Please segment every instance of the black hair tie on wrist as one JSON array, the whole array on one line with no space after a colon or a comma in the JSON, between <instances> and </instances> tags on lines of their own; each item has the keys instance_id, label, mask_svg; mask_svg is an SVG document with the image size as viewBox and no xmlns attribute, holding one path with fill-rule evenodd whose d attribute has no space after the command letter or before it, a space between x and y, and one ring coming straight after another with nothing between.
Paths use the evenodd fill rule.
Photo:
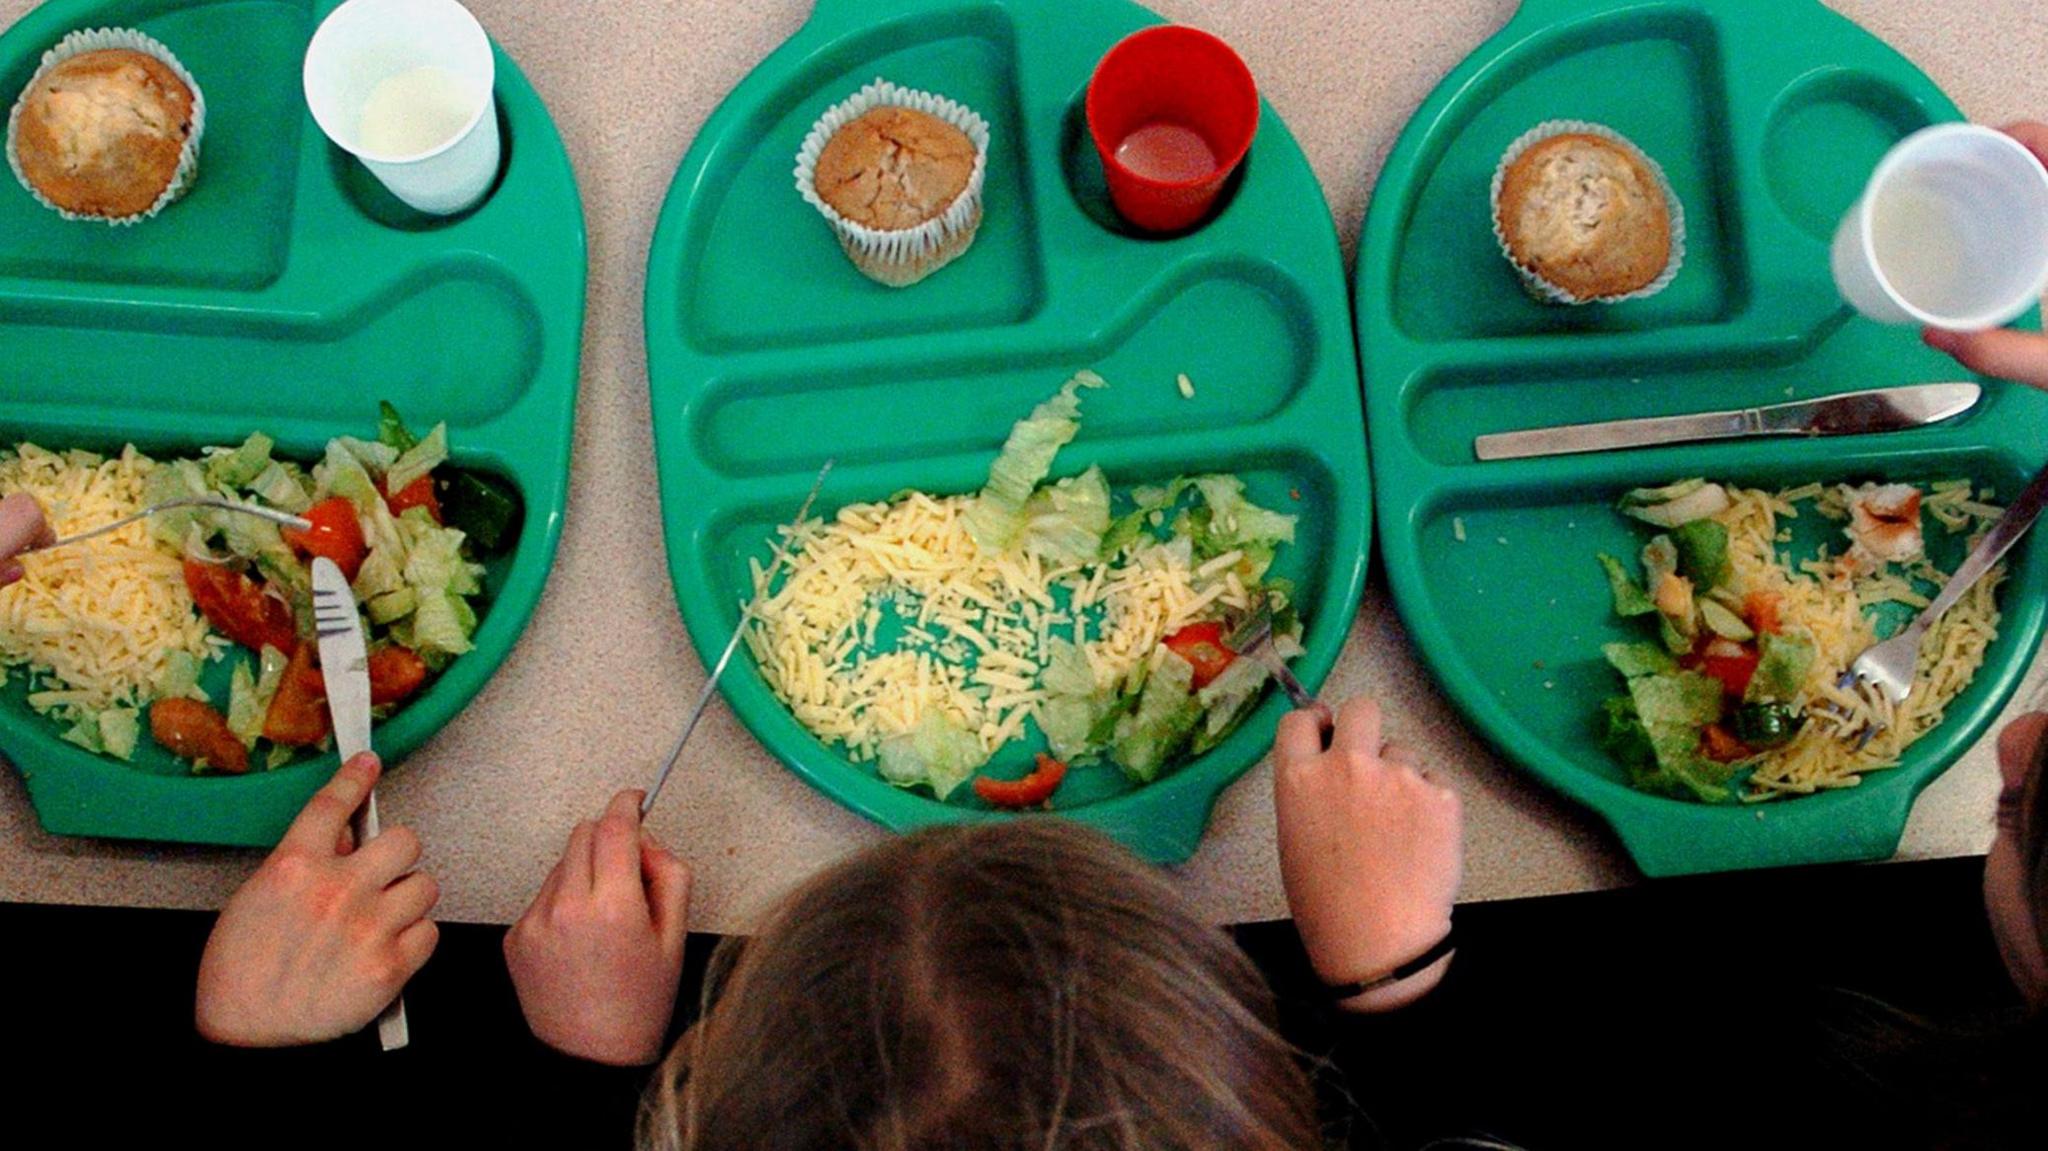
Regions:
<instances>
[{"instance_id":1,"label":"black hair tie on wrist","mask_svg":"<svg viewBox=\"0 0 2048 1151\"><path fill-rule=\"evenodd\" d=\"M1426 970L1446 957L1456 948L1455 931L1454 926L1440 940L1421 955L1396 967L1387 974L1369 980L1339 984L1323 984L1326 994L1332 1002L1342 1002L1372 991L1402 982Z\"/></svg>"}]
</instances>

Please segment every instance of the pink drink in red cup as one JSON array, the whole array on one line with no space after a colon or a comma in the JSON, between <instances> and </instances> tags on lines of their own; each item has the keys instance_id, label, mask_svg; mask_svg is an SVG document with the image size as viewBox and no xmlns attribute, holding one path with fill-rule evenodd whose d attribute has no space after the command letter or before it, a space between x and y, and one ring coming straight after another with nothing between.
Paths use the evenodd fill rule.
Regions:
<instances>
[{"instance_id":1,"label":"pink drink in red cup","mask_svg":"<svg viewBox=\"0 0 2048 1151\"><path fill-rule=\"evenodd\" d=\"M1191 227L1208 215L1224 185L1246 154L1257 131L1260 98L1248 67L1229 45L1211 34L1182 25L1162 25L1141 30L1119 42L1100 60L1086 92L1086 116L1117 212L1138 229L1167 233Z\"/></svg>"}]
</instances>

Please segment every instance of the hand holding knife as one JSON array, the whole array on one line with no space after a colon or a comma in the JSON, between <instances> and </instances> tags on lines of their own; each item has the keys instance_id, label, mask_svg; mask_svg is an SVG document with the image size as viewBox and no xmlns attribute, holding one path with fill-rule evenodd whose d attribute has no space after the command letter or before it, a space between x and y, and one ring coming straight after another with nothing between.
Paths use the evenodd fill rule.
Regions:
<instances>
[{"instance_id":1,"label":"hand holding knife","mask_svg":"<svg viewBox=\"0 0 2048 1151\"><path fill-rule=\"evenodd\" d=\"M345 576L334 562L322 556L312 562L313 601L322 674L337 750L343 762L371 749L370 691L367 649L354 595ZM409 1041L409 1029L402 994L377 1018L377 1030L383 1051L405 1048ZM380 833L375 791L371 790L350 822L358 849Z\"/></svg>"}]
</instances>

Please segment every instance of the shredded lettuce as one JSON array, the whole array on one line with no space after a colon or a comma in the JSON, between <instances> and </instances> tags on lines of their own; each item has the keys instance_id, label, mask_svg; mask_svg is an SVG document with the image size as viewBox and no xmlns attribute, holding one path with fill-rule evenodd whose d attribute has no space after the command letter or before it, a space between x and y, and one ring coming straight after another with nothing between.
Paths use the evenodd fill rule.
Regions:
<instances>
[{"instance_id":1,"label":"shredded lettuce","mask_svg":"<svg viewBox=\"0 0 2048 1151\"><path fill-rule=\"evenodd\" d=\"M1603 553L1597 556L1607 575L1611 588L1615 614L1623 618L1631 618L1654 613L1657 609L1649 596L1634 580L1621 561L1610 555Z\"/></svg>"},{"instance_id":2,"label":"shredded lettuce","mask_svg":"<svg viewBox=\"0 0 2048 1151\"><path fill-rule=\"evenodd\" d=\"M203 663L188 651L177 650L170 653L162 670L152 685L152 698L190 698L204 701L208 698L198 685Z\"/></svg>"},{"instance_id":3,"label":"shredded lettuce","mask_svg":"<svg viewBox=\"0 0 2048 1151\"><path fill-rule=\"evenodd\" d=\"M1166 762L1184 745L1203 715L1203 707L1192 693L1193 667L1184 659L1169 651L1146 681L1135 711L1117 722L1111 756L1131 779L1144 784L1155 779Z\"/></svg>"},{"instance_id":4,"label":"shredded lettuce","mask_svg":"<svg viewBox=\"0 0 2048 1151\"><path fill-rule=\"evenodd\" d=\"M288 468L273 460L248 486L250 492L274 507L293 514L303 513L311 506L312 500L295 469Z\"/></svg>"},{"instance_id":5,"label":"shredded lettuce","mask_svg":"<svg viewBox=\"0 0 2048 1151\"><path fill-rule=\"evenodd\" d=\"M287 657L275 648L265 645L259 657L260 671L252 677L248 661L238 661L232 673L228 711L226 717L227 726L247 748L253 750L288 663Z\"/></svg>"},{"instance_id":6,"label":"shredded lettuce","mask_svg":"<svg viewBox=\"0 0 2048 1151\"><path fill-rule=\"evenodd\" d=\"M397 493L416 480L426 475L448 459L447 433L445 422L436 425L428 435L403 452L385 471L386 490Z\"/></svg>"},{"instance_id":7,"label":"shredded lettuce","mask_svg":"<svg viewBox=\"0 0 2048 1151\"><path fill-rule=\"evenodd\" d=\"M1038 489L1024 505L1023 551L1037 555L1054 566L1082 563L1094 559L1102 546L1103 537L1110 524L1110 489L1100 467L1091 467L1079 477L1071 477Z\"/></svg>"},{"instance_id":8,"label":"shredded lettuce","mask_svg":"<svg viewBox=\"0 0 2048 1151\"><path fill-rule=\"evenodd\" d=\"M1810 635L1796 632L1764 633L1759 642L1759 662L1745 693L1745 702L1752 703L1772 701L1791 702L1798 697L1817 657L1817 647Z\"/></svg>"},{"instance_id":9,"label":"shredded lettuce","mask_svg":"<svg viewBox=\"0 0 2048 1151\"><path fill-rule=\"evenodd\" d=\"M1217 474L1194 477L1193 484L1200 492L1209 511L1208 533L1217 554L1225 550L1259 544L1288 544L1294 542L1297 517L1269 511L1245 499L1243 482L1234 475Z\"/></svg>"},{"instance_id":10,"label":"shredded lettuce","mask_svg":"<svg viewBox=\"0 0 2048 1151\"><path fill-rule=\"evenodd\" d=\"M131 760L138 741L139 729L138 711L133 708L116 708L101 709L96 718L103 752L123 761Z\"/></svg>"},{"instance_id":11,"label":"shredded lettuce","mask_svg":"<svg viewBox=\"0 0 2048 1151\"><path fill-rule=\"evenodd\" d=\"M1071 441L1079 431L1080 389L1106 387L1101 377L1085 369L1066 382L1055 396L1039 405L1030 416L1014 424L1001 452L992 465L988 481L965 515L965 527L978 546L987 552L1004 553L1016 545L1025 528L1025 506L1037 486L1047 477L1059 449Z\"/></svg>"},{"instance_id":12,"label":"shredded lettuce","mask_svg":"<svg viewBox=\"0 0 2048 1151\"><path fill-rule=\"evenodd\" d=\"M1091 736L1111 702L1111 693L1098 689L1084 653L1074 643L1054 636L1048 643L1048 662L1039 682L1048 694L1039 711L1039 726L1046 736L1053 756L1070 764L1093 753L1098 742Z\"/></svg>"},{"instance_id":13,"label":"shredded lettuce","mask_svg":"<svg viewBox=\"0 0 2048 1151\"><path fill-rule=\"evenodd\" d=\"M1610 643L1603 646L1603 653L1610 665L1628 679L1649 675L1667 675L1679 671L1677 662L1659 646L1642 643Z\"/></svg>"},{"instance_id":14,"label":"shredded lettuce","mask_svg":"<svg viewBox=\"0 0 2048 1151\"><path fill-rule=\"evenodd\" d=\"M350 450L345 438L330 441L324 460L313 469L316 501L331 496L340 496L349 500L360 516L370 516L373 505L382 505L382 496L359 456Z\"/></svg>"},{"instance_id":15,"label":"shredded lettuce","mask_svg":"<svg viewBox=\"0 0 2048 1151\"><path fill-rule=\"evenodd\" d=\"M1629 692L1645 725L1653 729L1660 725L1686 726L1696 730L1721 719L1723 686L1719 680L1701 673L1684 672L1638 676L1629 681Z\"/></svg>"},{"instance_id":16,"label":"shredded lettuce","mask_svg":"<svg viewBox=\"0 0 2048 1151\"><path fill-rule=\"evenodd\" d=\"M930 787L942 802L987 760L979 740L936 709L926 712L917 728L911 733L893 736L883 741L879 756L879 772L884 779L897 786L907 788L922 784Z\"/></svg>"},{"instance_id":17,"label":"shredded lettuce","mask_svg":"<svg viewBox=\"0 0 2048 1151\"><path fill-rule=\"evenodd\" d=\"M250 485L271 464L271 454L274 444L270 437L259 432L253 434L238 448L231 451L217 451L209 456L206 466L207 479L217 488L225 491Z\"/></svg>"},{"instance_id":18,"label":"shredded lettuce","mask_svg":"<svg viewBox=\"0 0 2048 1151\"><path fill-rule=\"evenodd\" d=\"M401 454L391 446L380 441L366 441L355 437L341 436L330 442L330 446L337 444L354 456L366 471L374 477L381 477L390 471Z\"/></svg>"}]
</instances>

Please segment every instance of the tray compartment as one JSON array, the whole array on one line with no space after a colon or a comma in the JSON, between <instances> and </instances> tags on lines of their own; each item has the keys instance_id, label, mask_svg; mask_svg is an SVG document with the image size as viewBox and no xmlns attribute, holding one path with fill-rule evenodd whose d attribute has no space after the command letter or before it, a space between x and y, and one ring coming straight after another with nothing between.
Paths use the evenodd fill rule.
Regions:
<instances>
[{"instance_id":1,"label":"tray compartment","mask_svg":"<svg viewBox=\"0 0 2048 1151\"><path fill-rule=\"evenodd\" d=\"M1764 134L1763 166L1771 196L1788 221L1821 244L1830 244L1839 221L1861 194L1868 176L1888 149L1906 135L1933 122L1932 112L1899 86L1865 71L1840 68L1818 70L1785 90L1773 106Z\"/></svg>"},{"instance_id":2,"label":"tray compartment","mask_svg":"<svg viewBox=\"0 0 2048 1151\"><path fill-rule=\"evenodd\" d=\"M1573 22L1529 36L1472 81L1446 122L1436 125L1411 195L1399 206L1405 219L1391 283L1394 322L1411 340L1437 342L1543 335L1569 340L1569 333L1634 331L1724 322L1740 311L1750 292L1740 215L1734 203L1718 27L1700 12L1658 6ZM1555 118L1601 122L1628 137L1662 166L1685 210L1688 252L1684 269L1670 287L1655 297L1618 306L1560 307L1530 300L1500 252L1491 228L1490 181L1507 146L1537 123Z\"/></svg>"},{"instance_id":3,"label":"tray compartment","mask_svg":"<svg viewBox=\"0 0 2048 1151\"><path fill-rule=\"evenodd\" d=\"M124 423L147 412L227 415L259 423L277 410L280 389L291 393L290 418L327 420L337 429L363 423L379 398L456 425L476 425L511 407L533 383L540 358L541 316L533 301L499 264L473 259L445 259L426 264L359 305L330 318L283 316L272 312L103 309L32 303L13 307L13 321L0 329L0 382L13 398L5 404L25 416L42 407L119 411ZM229 388L220 384L221 363L247 364L248 378Z\"/></svg>"},{"instance_id":4,"label":"tray compartment","mask_svg":"<svg viewBox=\"0 0 2048 1151\"><path fill-rule=\"evenodd\" d=\"M864 349L825 375L733 376L709 382L689 415L698 450L709 467L731 476L811 470L826 456L850 464L974 450L1052 393L1060 381L1084 364L1100 373L1111 386L1083 393L1084 437L1147 437L1157 433L1164 413L1176 430L1191 431L1256 423L1286 407L1314 376L1317 344L1300 336L1316 327L1314 315L1298 284L1268 264L1234 260L1147 296L1117 319L1114 330L1067 348L1041 341L996 359L983 350L962 359L899 364ZM1175 376L1187 373L1196 391L1193 399L1180 398ZM1207 335L1227 326L1232 339L1220 342ZM868 418L848 421L847 411L867 413ZM1162 413L1161 396L1170 397L1170 410Z\"/></svg>"},{"instance_id":5,"label":"tray compartment","mask_svg":"<svg viewBox=\"0 0 2048 1151\"><path fill-rule=\"evenodd\" d=\"M1849 792L1765 804L1766 820L1837 818L1856 793L1885 794L1884 812L1857 816L1873 825L1835 829L1817 842L1772 837L1743 825L1738 855L1685 854L1666 818L1720 829L1757 822L1755 806L1707 807L1633 792L1596 740L1599 702L1618 691L1619 681L1600 655L1602 643L1641 641L1641 627L1613 616L1608 588L1595 557L1603 551L1632 562L1650 532L1612 510L1622 490L1696 474L1774 490L1804 482L1926 482L1966 477L2010 500L2025 483L2032 465L2004 450L1955 444L1901 451L1894 442L1859 441L1838 451L1809 451L1793 462L1756 450L1728 451L1720 461L1689 460L1682 473L1645 458L1636 467L1606 466L1579 477L1449 485L1414 516L1396 579L1421 593L1402 597L1403 614L1439 674L1459 683L1459 703L1484 717L1482 728L1504 753L1535 769L1551 784L1595 807L1653 855L1638 861L1653 874L1782 863L1882 857L1895 845L1912 798L1931 776L1928 767L1959 754L1983 734L2026 666L2025 655L2048 607L2048 551L2022 547L2007 559L2009 578L2000 591L2001 631L1976 679L1950 707L1948 720L1910 749L1900 768L1874 773ZM1823 542L1839 553L1842 526L1811 514L1784 523L1795 535L1780 551L1802 559ZM1967 552L1966 538L1929 526L1929 553L1951 571ZM1886 613L1895 625L1911 614L1901 608Z\"/></svg>"},{"instance_id":6,"label":"tray compartment","mask_svg":"<svg viewBox=\"0 0 2048 1151\"><path fill-rule=\"evenodd\" d=\"M919 19L886 22L829 44L813 54L774 99L757 108L734 137L748 146L720 148L702 182L716 200L694 218L677 321L691 344L710 352L851 342L881 335L1003 326L1026 320L1043 305L1045 293L1030 176L1025 120L1018 101L1015 35L1007 14L996 7L951 9ZM799 198L792 179L795 153L811 126L824 111L877 77L947 96L972 108L990 123L991 145L984 195L984 221L972 247L953 263L911 289L892 289L868 280L846 259L825 221Z\"/></svg>"},{"instance_id":7,"label":"tray compartment","mask_svg":"<svg viewBox=\"0 0 2048 1151\"><path fill-rule=\"evenodd\" d=\"M48 48L74 28L115 24L133 26L163 42L185 64L207 97L208 117L197 180L184 197L151 220L122 229L91 221L67 221L35 201L10 172L0 171L0 234L10 238L0 253L0 277L112 284L169 285L248 291L274 284L285 267L293 209L296 158L305 114L297 64L312 30L311 0L232 0L193 7L143 2L102 8L86 23L57 26L55 20L30 18L7 36L7 52L0 59L0 108L12 108ZM34 32L55 27L46 37Z\"/></svg>"},{"instance_id":8,"label":"tray compartment","mask_svg":"<svg viewBox=\"0 0 2048 1151\"><path fill-rule=\"evenodd\" d=\"M1100 463L1116 491L1189 471L1228 470L1242 477L1252 500L1300 515L1296 544L1281 549L1274 571L1297 582L1299 600L1309 612L1328 595L1327 580L1348 578L1351 573L1328 552L1340 529L1337 475L1316 454L1272 442L1239 442L1218 434L1170 443L1095 442L1084 436L1062 451L1057 472L1066 476ZM980 801L964 794L942 804L924 793L904 791L879 780L873 763L854 764L807 732L772 695L754 662L743 655L730 666L720 687L751 722L759 723L762 741L802 776L829 786L836 798L865 813L918 823L992 815ZM714 591L717 632L729 638L750 589L749 558L767 563L778 526L786 522L808 487L808 478L792 476L736 486L687 544L689 578ZM1145 787L1134 787L1110 764L1078 769L1060 792L1062 813L1092 821L1109 820L1127 836L1139 835L1114 801L1179 787L1216 787L1262 757L1285 702L1269 699L1254 718L1213 753ZM845 504L886 498L906 484L937 493L974 491L985 478L992 452L920 461L915 476L884 464L833 470L813 514L829 515ZM1296 670L1320 680L1347 630L1308 619L1310 634L1324 638ZM1033 724L1025 740L1005 748L993 762L1000 775L1019 774L1044 743Z\"/></svg>"},{"instance_id":9,"label":"tray compartment","mask_svg":"<svg viewBox=\"0 0 2048 1151\"><path fill-rule=\"evenodd\" d=\"M1814 344L1782 344L1772 356L1718 352L1706 355L1669 354L1566 362L1467 364L1424 372L1405 389L1407 433L1415 447L1431 464L1448 467L1485 466L1472 453L1476 435L1543 426L1737 409L1815 398L1835 393L1960 377L1955 361L1923 346L1874 349L1868 328L1831 325L1833 336ZM1943 429L1967 428L1980 418L1986 405L1939 425ZM1551 465L1569 471L1573 458L1561 457ZM1896 444L1902 432L1885 437Z\"/></svg>"}]
</instances>

